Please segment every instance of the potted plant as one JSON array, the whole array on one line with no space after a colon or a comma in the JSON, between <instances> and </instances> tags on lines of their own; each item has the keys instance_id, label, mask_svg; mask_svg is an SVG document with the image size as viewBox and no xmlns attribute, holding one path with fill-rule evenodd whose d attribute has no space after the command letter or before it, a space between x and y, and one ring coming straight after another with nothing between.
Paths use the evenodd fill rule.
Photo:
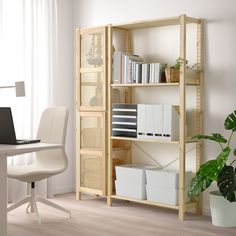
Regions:
<instances>
[{"instance_id":1,"label":"potted plant","mask_svg":"<svg viewBox=\"0 0 236 236\"><path fill-rule=\"evenodd\" d=\"M179 82L180 74L180 67L183 62L183 59L180 57L179 56L176 60L174 65L170 67L166 67L165 70L166 82L169 83ZM188 65L188 60L185 61L187 70L192 71L198 71L197 64L197 63L193 65Z\"/></svg>"},{"instance_id":2,"label":"potted plant","mask_svg":"<svg viewBox=\"0 0 236 236\"><path fill-rule=\"evenodd\" d=\"M227 139L218 133L214 133L210 135L204 135L200 134L191 138L194 140L203 140L205 139L213 141L219 144L220 150L219 154L213 159L206 162L202 164L196 174L191 181L189 191L188 189L188 194L190 198L197 197L202 192L210 186L213 181L217 182L217 186L220 191L214 191L210 192L210 202L212 221L214 225L225 227L235 227L236 225L236 169L233 164L236 164L236 148L232 152L231 141L233 136L236 131L236 110L229 114L226 119L224 123L224 128L230 132L229 138ZM233 160L229 161L231 153L234 155Z\"/></svg>"}]
</instances>

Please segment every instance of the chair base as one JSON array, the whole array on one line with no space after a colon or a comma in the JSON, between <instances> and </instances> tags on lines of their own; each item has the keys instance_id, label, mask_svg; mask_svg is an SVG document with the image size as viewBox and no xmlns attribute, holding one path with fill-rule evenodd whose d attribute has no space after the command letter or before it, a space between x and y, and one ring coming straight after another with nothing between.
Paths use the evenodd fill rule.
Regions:
<instances>
[{"instance_id":1,"label":"chair base","mask_svg":"<svg viewBox=\"0 0 236 236\"><path fill-rule=\"evenodd\" d=\"M41 224L41 217L40 219L38 208L36 203L39 202L50 206L69 214L69 217L71 217L71 212L68 210L64 208L59 205L52 202L40 196L36 196L35 193L35 188L31 188L31 194L25 197L7 208L7 212L9 212L28 202L29 203L26 209L26 212L29 213L29 208L31 213L36 213L37 222L40 224Z\"/></svg>"}]
</instances>

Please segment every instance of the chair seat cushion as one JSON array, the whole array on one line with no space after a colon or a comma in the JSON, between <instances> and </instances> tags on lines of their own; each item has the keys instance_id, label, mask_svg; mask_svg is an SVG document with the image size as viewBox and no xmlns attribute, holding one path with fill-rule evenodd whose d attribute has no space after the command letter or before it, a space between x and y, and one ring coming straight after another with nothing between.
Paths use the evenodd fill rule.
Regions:
<instances>
[{"instance_id":1,"label":"chair seat cushion","mask_svg":"<svg viewBox=\"0 0 236 236\"><path fill-rule=\"evenodd\" d=\"M60 173L64 171L64 167L63 169L58 169L57 167L53 168L52 167L48 168L44 167L46 166L34 165L18 165L14 166L8 166L8 178L11 178L19 180L25 182L35 182L49 177Z\"/></svg>"}]
</instances>

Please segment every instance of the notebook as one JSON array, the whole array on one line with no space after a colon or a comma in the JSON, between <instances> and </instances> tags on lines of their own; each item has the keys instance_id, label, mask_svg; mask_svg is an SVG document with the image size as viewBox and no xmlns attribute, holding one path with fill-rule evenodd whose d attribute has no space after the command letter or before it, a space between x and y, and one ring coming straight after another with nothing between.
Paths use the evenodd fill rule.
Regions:
<instances>
[{"instance_id":1,"label":"notebook","mask_svg":"<svg viewBox=\"0 0 236 236\"><path fill-rule=\"evenodd\" d=\"M0 144L11 144L15 145L20 144L27 144L40 142L40 139L28 140L23 139L19 140L16 139L15 130L12 115L11 108L7 107L0 107Z\"/></svg>"}]
</instances>

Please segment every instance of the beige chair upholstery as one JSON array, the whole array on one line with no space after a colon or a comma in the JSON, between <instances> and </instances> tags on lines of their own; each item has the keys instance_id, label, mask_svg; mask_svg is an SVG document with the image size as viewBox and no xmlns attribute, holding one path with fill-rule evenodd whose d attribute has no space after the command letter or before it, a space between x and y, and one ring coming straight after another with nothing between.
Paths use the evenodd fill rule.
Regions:
<instances>
[{"instance_id":1,"label":"beige chair upholstery","mask_svg":"<svg viewBox=\"0 0 236 236\"><path fill-rule=\"evenodd\" d=\"M41 202L51 206L68 213L70 216L70 212L62 207L43 198L35 195L35 182L42 180L60 173L66 170L68 164L68 160L64 148L62 149L48 150L36 152L36 161L32 165L20 166L8 166L8 178L12 178L28 183L28 196L8 207L8 212L12 210L25 203L29 202L27 209L27 213L30 207L31 212L35 212L39 223L41 222L38 211L37 207L36 202ZM63 107L55 107L53 108L49 108L44 111L41 117L37 135L37 139L39 139L44 143L62 144L65 145L66 132L67 128L68 118L68 110Z\"/></svg>"}]
</instances>

